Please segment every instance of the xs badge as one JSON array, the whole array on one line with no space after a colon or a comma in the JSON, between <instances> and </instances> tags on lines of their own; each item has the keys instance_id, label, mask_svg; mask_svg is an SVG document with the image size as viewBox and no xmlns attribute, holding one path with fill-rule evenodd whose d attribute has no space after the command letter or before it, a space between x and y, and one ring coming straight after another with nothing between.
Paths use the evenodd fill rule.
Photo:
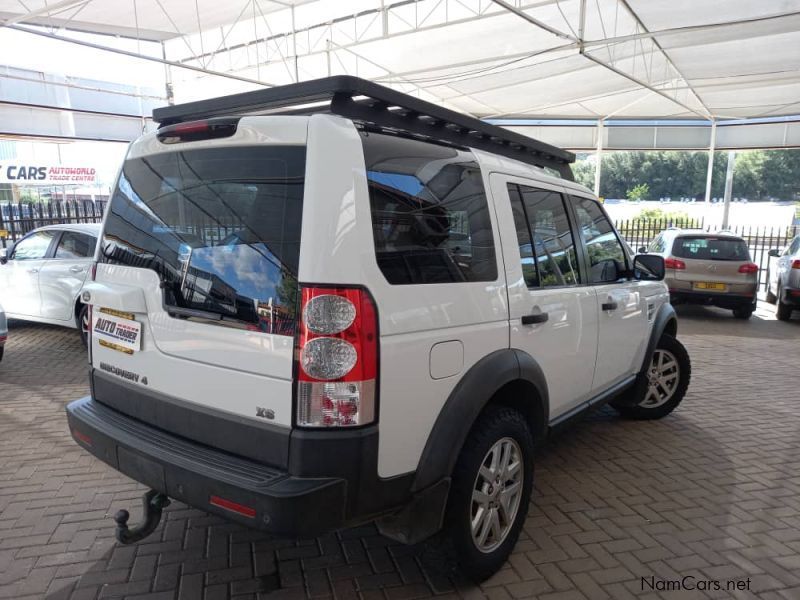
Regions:
<instances>
[{"instance_id":1,"label":"xs badge","mask_svg":"<svg viewBox=\"0 0 800 600\"><path fill-rule=\"evenodd\" d=\"M266 408L260 407L256 407L256 416L258 417L265 418L270 420L274 420L275 416L274 410Z\"/></svg>"}]
</instances>

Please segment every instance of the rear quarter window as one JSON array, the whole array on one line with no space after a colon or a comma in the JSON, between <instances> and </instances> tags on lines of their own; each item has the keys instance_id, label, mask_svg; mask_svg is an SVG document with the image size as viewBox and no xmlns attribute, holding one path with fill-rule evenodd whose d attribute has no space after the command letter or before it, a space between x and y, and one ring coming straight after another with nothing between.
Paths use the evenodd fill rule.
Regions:
<instances>
[{"instance_id":1,"label":"rear quarter window","mask_svg":"<svg viewBox=\"0 0 800 600\"><path fill-rule=\"evenodd\" d=\"M389 284L397 285L494 281L498 275L493 237L486 194L479 166L470 152L394 136L365 132L362 136L368 181L374 245L378 265Z\"/></svg>"},{"instance_id":2,"label":"rear quarter window","mask_svg":"<svg viewBox=\"0 0 800 600\"><path fill-rule=\"evenodd\" d=\"M749 261L750 257L746 243L742 240L726 238L693 236L689 237L677 237L673 245L672 254L676 257L689 259L710 260Z\"/></svg>"}]
</instances>

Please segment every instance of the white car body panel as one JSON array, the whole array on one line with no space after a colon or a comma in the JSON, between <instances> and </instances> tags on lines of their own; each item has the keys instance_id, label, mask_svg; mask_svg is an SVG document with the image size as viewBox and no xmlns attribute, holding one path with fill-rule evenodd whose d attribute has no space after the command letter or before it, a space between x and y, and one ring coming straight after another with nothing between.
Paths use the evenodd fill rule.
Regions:
<instances>
[{"instance_id":1,"label":"white car body panel","mask_svg":"<svg viewBox=\"0 0 800 600\"><path fill-rule=\"evenodd\" d=\"M510 345L531 354L547 375L551 419L555 418L587 400L591 393L597 342L598 325L595 290L590 286L529 289L524 281L521 266L519 245L507 189L508 182L563 193L564 188L553 181L520 176L494 172L489 178L491 191L501 231L508 232L501 236L508 285L509 307ZM521 316L540 312L549 314L548 322L532 325L521 325Z\"/></svg>"}]
</instances>

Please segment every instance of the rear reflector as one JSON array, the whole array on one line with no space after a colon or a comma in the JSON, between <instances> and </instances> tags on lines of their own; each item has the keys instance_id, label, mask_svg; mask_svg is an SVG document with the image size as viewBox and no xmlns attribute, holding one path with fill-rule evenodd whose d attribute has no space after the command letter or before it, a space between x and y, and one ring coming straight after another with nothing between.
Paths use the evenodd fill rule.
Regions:
<instances>
[{"instance_id":1,"label":"rear reflector","mask_svg":"<svg viewBox=\"0 0 800 600\"><path fill-rule=\"evenodd\" d=\"M160 128L155 135L162 144L169 144L231 137L236 133L239 118L217 118L205 120L181 123Z\"/></svg>"},{"instance_id":2,"label":"rear reflector","mask_svg":"<svg viewBox=\"0 0 800 600\"><path fill-rule=\"evenodd\" d=\"M92 447L92 442L91 438L87 435L72 427L71 431L74 438L88 446Z\"/></svg>"},{"instance_id":3,"label":"rear reflector","mask_svg":"<svg viewBox=\"0 0 800 600\"><path fill-rule=\"evenodd\" d=\"M739 273L752 274L756 273L760 270L757 264L752 263L748 263L740 266L738 270Z\"/></svg>"},{"instance_id":4,"label":"rear reflector","mask_svg":"<svg viewBox=\"0 0 800 600\"><path fill-rule=\"evenodd\" d=\"M256 511L254 508L246 506L218 496L212 495L209 500L209 504L241 515L250 518L254 518L256 515Z\"/></svg>"}]
</instances>

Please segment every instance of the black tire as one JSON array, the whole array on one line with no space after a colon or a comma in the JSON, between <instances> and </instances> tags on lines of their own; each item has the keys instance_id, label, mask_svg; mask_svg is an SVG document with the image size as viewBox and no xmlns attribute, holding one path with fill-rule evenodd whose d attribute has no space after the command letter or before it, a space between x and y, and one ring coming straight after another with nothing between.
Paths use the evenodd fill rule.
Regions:
<instances>
[{"instance_id":1,"label":"black tire","mask_svg":"<svg viewBox=\"0 0 800 600\"><path fill-rule=\"evenodd\" d=\"M503 566L517 541L528 511L533 482L533 466L534 444L531 432L523 416L515 410L499 406L488 406L477 420L466 440L453 471L442 535L446 540L463 575L476 582L484 581ZM522 461L517 470L520 474L521 492L516 501L516 512L510 522L503 519L503 512L500 499L507 482L511 482L510 475L499 490L481 476L480 486L489 497L496 493L496 508L485 510L480 508L474 513L476 519L479 511L488 516L479 522L479 535L485 526L491 528L484 537L485 550L478 549L479 540L474 540L472 531L473 511L473 491L477 490L481 468L497 444L507 444L510 438L516 445L515 451ZM493 515L497 515L497 526L502 535L495 536L493 524ZM491 548L490 538L496 547Z\"/></svg>"},{"instance_id":2,"label":"black tire","mask_svg":"<svg viewBox=\"0 0 800 600\"><path fill-rule=\"evenodd\" d=\"M680 404L688 388L691 376L691 364L689 356L684 346L674 337L664 333L658 343L654 352L654 361L657 360L659 349L673 356L677 365L677 384L668 399L657 405L649 399L650 390L649 379L650 365L644 376L647 378L644 385L638 387L640 397L636 400L634 405L624 406L612 404L623 417L640 420L660 419L669 414ZM652 402L653 406L647 406Z\"/></svg>"},{"instance_id":3,"label":"black tire","mask_svg":"<svg viewBox=\"0 0 800 600\"><path fill-rule=\"evenodd\" d=\"M76 320L76 324L79 332L81 341L85 349L88 345L88 307L86 304L82 304Z\"/></svg>"},{"instance_id":4,"label":"black tire","mask_svg":"<svg viewBox=\"0 0 800 600\"><path fill-rule=\"evenodd\" d=\"M745 320L750 319L754 311L754 307L751 305L747 305L733 309L733 314L735 318Z\"/></svg>"},{"instance_id":5,"label":"black tire","mask_svg":"<svg viewBox=\"0 0 800 600\"><path fill-rule=\"evenodd\" d=\"M778 300L776 312L777 319L783 321L790 321L793 310L793 307Z\"/></svg>"},{"instance_id":6,"label":"black tire","mask_svg":"<svg viewBox=\"0 0 800 600\"><path fill-rule=\"evenodd\" d=\"M771 292L771 287L768 282L765 298L766 302L767 302L771 304L775 304L777 301L777 296Z\"/></svg>"}]
</instances>

